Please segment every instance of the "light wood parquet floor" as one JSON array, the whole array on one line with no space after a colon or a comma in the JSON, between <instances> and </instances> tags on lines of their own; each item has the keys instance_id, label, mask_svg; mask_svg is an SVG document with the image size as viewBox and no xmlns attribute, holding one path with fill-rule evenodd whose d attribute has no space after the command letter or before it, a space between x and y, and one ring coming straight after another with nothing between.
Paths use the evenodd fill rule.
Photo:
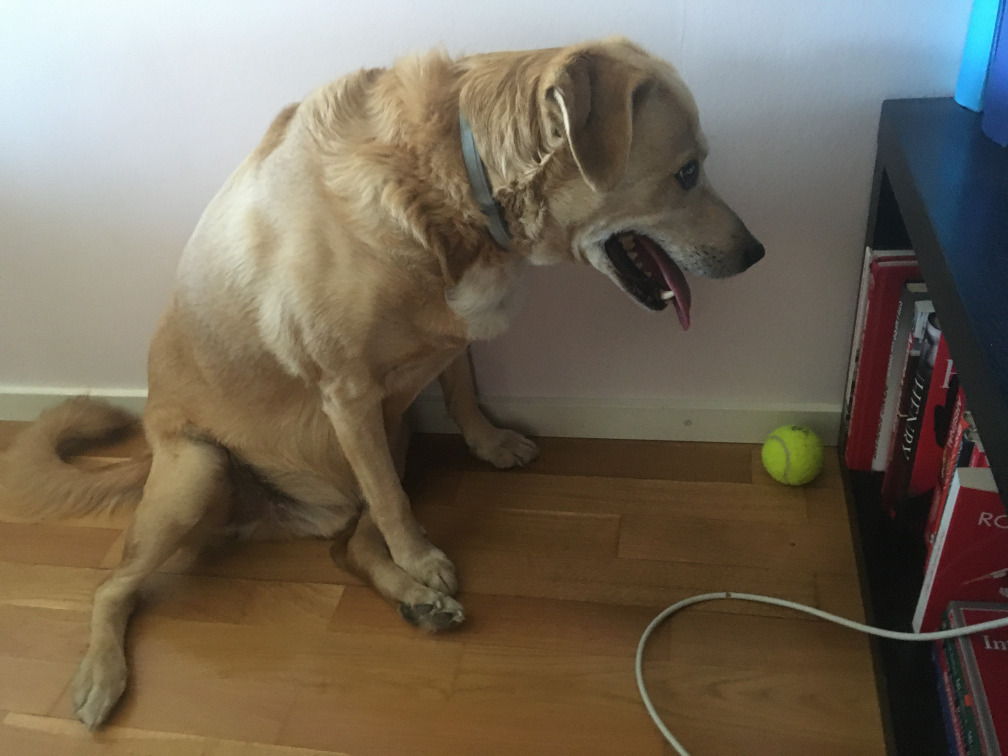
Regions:
<instances>
[{"instance_id":1,"label":"light wood parquet floor","mask_svg":"<svg viewBox=\"0 0 1008 756\"><path fill-rule=\"evenodd\" d=\"M864 619L840 473L833 453L821 478L803 490L780 486L765 476L756 446L540 438L541 458L525 470L498 472L469 457L457 436L417 436L412 446L407 483L419 520L459 568L467 620L457 632L431 637L405 625L395 611L332 558L329 543L311 540L231 544L215 550L186 575L163 571L130 629L131 686L107 727L93 736L72 718L69 683L86 646L92 592L118 560L128 514L37 524L0 518L0 754L353 754L671 754L638 699L632 663L639 635L656 612L687 595L719 589L776 595ZM868 641L852 632L770 608L721 602L688 610L659 629L647 648L644 676L668 724L694 754L883 754L884 744ZM0 449L14 436L18 424L0 422ZM112 458L126 453L136 441L101 453Z\"/></svg>"}]
</instances>

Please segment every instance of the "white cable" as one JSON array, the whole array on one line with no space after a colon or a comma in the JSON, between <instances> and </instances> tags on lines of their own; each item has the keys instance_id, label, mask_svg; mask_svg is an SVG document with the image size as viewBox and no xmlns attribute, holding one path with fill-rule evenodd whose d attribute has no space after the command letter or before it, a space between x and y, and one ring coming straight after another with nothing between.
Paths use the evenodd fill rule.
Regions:
<instances>
[{"instance_id":1,"label":"white cable","mask_svg":"<svg viewBox=\"0 0 1008 756\"><path fill-rule=\"evenodd\" d=\"M777 606L805 613L860 632L892 640L913 641L934 641L950 639L999 628L1008 627L1008 617L965 627L933 632L919 633L900 632L877 628L834 615L815 608L776 598L746 593L721 592L697 595L683 600L662 611L649 625L642 634L637 650L635 664L638 689L646 709L656 725L666 739L681 756L690 756L686 750L672 734L661 719L646 690L643 678L642 663L644 647L652 632L665 620L673 614L691 605L717 600L741 600Z\"/></svg>"}]
</instances>

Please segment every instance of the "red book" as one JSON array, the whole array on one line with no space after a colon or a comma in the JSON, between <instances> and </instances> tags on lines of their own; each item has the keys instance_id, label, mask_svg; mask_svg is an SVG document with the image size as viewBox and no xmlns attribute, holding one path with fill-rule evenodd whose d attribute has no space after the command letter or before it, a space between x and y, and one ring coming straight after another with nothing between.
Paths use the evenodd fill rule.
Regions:
<instances>
[{"instance_id":1,"label":"red book","mask_svg":"<svg viewBox=\"0 0 1008 756\"><path fill-rule=\"evenodd\" d=\"M897 310L903 287L907 281L920 279L920 271L912 252L870 252L866 255L867 279L861 291L864 306L863 325L854 332L847 405L845 409L847 428L845 451L845 463L849 470L870 470L874 454ZM862 322L859 307L858 323Z\"/></svg>"},{"instance_id":2,"label":"red book","mask_svg":"<svg viewBox=\"0 0 1008 756\"><path fill-rule=\"evenodd\" d=\"M931 312L914 374L908 381L892 441L881 492L883 504L893 517L905 500L931 493L938 483L943 453L949 430L948 418L952 410L958 390L958 383L945 339L939 327L936 315Z\"/></svg>"},{"instance_id":3,"label":"red book","mask_svg":"<svg viewBox=\"0 0 1008 756\"><path fill-rule=\"evenodd\" d=\"M965 397L961 388L957 388L955 400L949 421L947 435L939 471L939 481L934 490L928 519L925 530L925 541L929 555L935 540L955 470L959 467L970 467L969 459L973 446L973 438L970 432L971 420L969 413L965 411Z\"/></svg>"},{"instance_id":4,"label":"red book","mask_svg":"<svg viewBox=\"0 0 1008 756\"><path fill-rule=\"evenodd\" d=\"M856 376L861 352L870 292L874 293L874 288L871 284L874 265L877 269L879 263L889 264L892 260L903 259L913 261L915 257L913 251L898 252L874 250L870 247L866 247L863 258L854 325L848 364L848 372L845 388L842 420L845 428L849 422Z\"/></svg>"},{"instance_id":5,"label":"red book","mask_svg":"<svg viewBox=\"0 0 1008 756\"><path fill-rule=\"evenodd\" d=\"M970 457L969 467L983 467L990 468L989 460L981 442L977 436Z\"/></svg>"},{"instance_id":6,"label":"red book","mask_svg":"<svg viewBox=\"0 0 1008 756\"><path fill-rule=\"evenodd\" d=\"M957 639L962 662L963 672L972 698L984 754L1008 754L1008 663L1008 628L1000 628ZM966 603L956 601L949 605L950 626L955 628L1008 618L1008 605L989 603Z\"/></svg>"},{"instance_id":7,"label":"red book","mask_svg":"<svg viewBox=\"0 0 1008 756\"><path fill-rule=\"evenodd\" d=\"M933 302L929 299L926 285L920 282L909 282L904 285L897 311L897 315L878 424L876 447L872 462L872 470L880 472L886 470L893 450L899 423L899 411L912 386L920 356L929 315L934 311Z\"/></svg>"},{"instance_id":8,"label":"red book","mask_svg":"<svg viewBox=\"0 0 1008 756\"><path fill-rule=\"evenodd\" d=\"M908 497L915 497L933 490L938 483L939 471L948 430L946 419L958 392L958 382L945 337L941 332L933 357L929 355L928 360L933 363L929 388L922 410L919 437L916 448L908 490Z\"/></svg>"},{"instance_id":9,"label":"red book","mask_svg":"<svg viewBox=\"0 0 1008 756\"><path fill-rule=\"evenodd\" d=\"M914 631L930 631L939 629L944 608L953 600L972 601L995 601L1008 599L1008 519L989 468L959 468L955 472L934 544L927 562L923 585L913 619Z\"/></svg>"}]
</instances>

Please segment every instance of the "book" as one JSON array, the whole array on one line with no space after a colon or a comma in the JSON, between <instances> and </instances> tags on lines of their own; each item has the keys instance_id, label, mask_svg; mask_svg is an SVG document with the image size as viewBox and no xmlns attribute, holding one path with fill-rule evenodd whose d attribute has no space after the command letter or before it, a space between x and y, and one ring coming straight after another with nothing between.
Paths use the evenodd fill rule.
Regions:
<instances>
[{"instance_id":1,"label":"book","mask_svg":"<svg viewBox=\"0 0 1008 756\"><path fill-rule=\"evenodd\" d=\"M966 753L970 756L984 756L983 743L973 695L963 669L963 661L960 648L955 638L943 640L943 652L953 690L953 697L959 728L962 734ZM951 628L953 619L947 607L942 624L942 630Z\"/></svg>"},{"instance_id":2,"label":"book","mask_svg":"<svg viewBox=\"0 0 1008 756\"><path fill-rule=\"evenodd\" d=\"M1000 628L960 638L955 641L961 665L964 686L970 697L983 754L987 756L999 756L1003 753L1008 754L1008 687L1005 683L1008 678L1008 628ZM1008 604L953 601L948 607L949 627L958 628L1008 617Z\"/></svg>"},{"instance_id":3,"label":"book","mask_svg":"<svg viewBox=\"0 0 1008 756\"><path fill-rule=\"evenodd\" d=\"M933 493L928 518L925 529L925 543L929 555L934 542L944 509L955 470L960 467L969 467L975 435L975 428L971 415L965 408L965 394L958 387L948 426L948 430L939 473L939 480Z\"/></svg>"},{"instance_id":4,"label":"book","mask_svg":"<svg viewBox=\"0 0 1008 756\"><path fill-rule=\"evenodd\" d=\"M937 686L950 756L968 756L966 747L958 701L952 681L944 642L934 642L932 649L932 656L935 669Z\"/></svg>"},{"instance_id":5,"label":"book","mask_svg":"<svg viewBox=\"0 0 1008 756\"><path fill-rule=\"evenodd\" d=\"M944 333L938 330L932 353L927 354L931 367L930 380L920 416L917 446L914 453L907 495L913 497L931 493L937 484L943 451L948 432L948 420L959 392L959 381ZM936 321L934 326L941 328Z\"/></svg>"},{"instance_id":6,"label":"book","mask_svg":"<svg viewBox=\"0 0 1008 756\"><path fill-rule=\"evenodd\" d=\"M989 460L977 432L975 434L973 447L970 455L969 466L974 467L990 467Z\"/></svg>"},{"instance_id":7,"label":"book","mask_svg":"<svg viewBox=\"0 0 1008 756\"><path fill-rule=\"evenodd\" d=\"M955 469L972 467L979 468L989 467L989 463L970 411L963 409L965 400L960 391L949 437L943 457L939 479L939 483L934 490L925 531L925 542L928 554L933 546L946 501Z\"/></svg>"},{"instance_id":8,"label":"book","mask_svg":"<svg viewBox=\"0 0 1008 756\"><path fill-rule=\"evenodd\" d=\"M958 379L935 313L931 313L928 318L913 377L906 383L890 447L890 453L883 480L881 492L883 504L894 517L902 504L908 500L931 494L938 482L943 452L949 429L948 417L952 411L958 391Z\"/></svg>"},{"instance_id":9,"label":"book","mask_svg":"<svg viewBox=\"0 0 1008 756\"><path fill-rule=\"evenodd\" d=\"M869 288L872 264L877 258L878 253L870 247L866 247L862 261L861 274L858 287L858 296L855 309L855 316L848 362L848 370L844 390L845 390L842 408L842 422L845 428L849 423L852 406L856 375L859 362L867 309Z\"/></svg>"},{"instance_id":10,"label":"book","mask_svg":"<svg viewBox=\"0 0 1008 756\"><path fill-rule=\"evenodd\" d=\"M948 639L942 644L952 686L956 715L963 738L966 753L970 756L984 756L982 740L974 700L964 673L960 650L954 639ZM948 630L951 622L947 610L941 627Z\"/></svg>"},{"instance_id":11,"label":"book","mask_svg":"<svg viewBox=\"0 0 1008 756\"><path fill-rule=\"evenodd\" d=\"M926 285L920 282L909 282L904 285L897 309L897 316L887 364L886 379L879 416L875 450L871 470L884 472L889 459L900 399L904 392L903 388L915 369L928 316L934 311L933 303L929 300Z\"/></svg>"},{"instance_id":12,"label":"book","mask_svg":"<svg viewBox=\"0 0 1008 756\"><path fill-rule=\"evenodd\" d=\"M953 600L992 601L1008 599L1008 517L989 468L958 468L954 474L933 546L927 561L923 583L912 622L915 632L938 630L944 608Z\"/></svg>"},{"instance_id":13,"label":"book","mask_svg":"<svg viewBox=\"0 0 1008 756\"><path fill-rule=\"evenodd\" d=\"M866 246L862 262L861 276L859 282L854 324L848 363L848 369L843 405L843 420L845 425L849 422L852 405L857 372L860 360L869 300L869 294L874 292L873 272L882 267L891 267L894 261L907 260L914 262L915 258L913 251L880 251Z\"/></svg>"},{"instance_id":14,"label":"book","mask_svg":"<svg viewBox=\"0 0 1008 756\"><path fill-rule=\"evenodd\" d=\"M843 417L846 430L845 463L849 470L871 470L889 356L899 300L904 284L911 280L919 280L921 274L912 250L879 251L868 248L865 254L857 315L853 334Z\"/></svg>"}]
</instances>

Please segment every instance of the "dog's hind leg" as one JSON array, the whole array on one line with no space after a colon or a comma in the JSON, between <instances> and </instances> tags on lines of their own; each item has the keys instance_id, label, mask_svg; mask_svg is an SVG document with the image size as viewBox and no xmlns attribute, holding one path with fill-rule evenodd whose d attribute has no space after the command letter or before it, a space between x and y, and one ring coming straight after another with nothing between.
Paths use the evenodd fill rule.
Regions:
<instances>
[{"instance_id":1,"label":"dog's hind leg","mask_svg":"<svg viewBox=\"0 0 1008 756\"><path fill-rule=\"evenodd\" d=\"M445 630L461 623L465 615L462 607L454 598L438 592L414 579L393 561L381 533L367 512L361 516L355 531L347 543L347 555L352 567L370 582L380 594L397 604L401 615L411 624L426 630L434 632Z\"/></svg>"},{"instance_id":2,"label":"dog's hind leg","mask_svg":"<svg viewBox=\"0 0 1008 756\"><path fill-rule=\"evenodd\" d=\"M500 468L507 468L526 465L538 455L538 449L534 442L514 431L496 427L487 419L478 404L470 357L466 349L438 376L449 414L460 429L467 444L474 455Z\"/></svg>"},{"instance_id":3,"label":"dog's hind leg","mask_svg":"<svg viewBox=\"0 0 1008 756\"><path fill-rule=\"evenodd\" d=\"M75 715L92 730L106 719L125 689L128 680L124 644L126 627L142 582L182 545L189 546L222 525L227 518L230 489L226 451L211 445L183 437L154 444L152 465L142 498L127 534L121 563L95 593L89 647L73 682Z\"/></svg>"}]
</instances>

